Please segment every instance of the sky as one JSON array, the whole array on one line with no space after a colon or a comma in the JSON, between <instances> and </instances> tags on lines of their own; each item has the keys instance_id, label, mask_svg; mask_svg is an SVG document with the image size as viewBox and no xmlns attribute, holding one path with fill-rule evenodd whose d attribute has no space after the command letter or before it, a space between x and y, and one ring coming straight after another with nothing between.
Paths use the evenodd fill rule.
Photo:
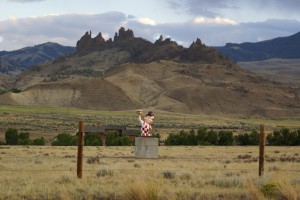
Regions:
<instances>
[{"instance_id":1,"label":"sky","mask_svg":"<svg viewBox=\"0 0 300 200\"><path fill-rule=\"evenodd\" d=\"M255 42L292 35L300 31L300 0L294 0L172 0L0 0L0 51L11 51L48 42L55 42L63 45L75 47L77 42L87 31L91 31L94 38L100 31L105 39L113 38L115 33L122 27L133 30L135 37L142 37L154 43L162 34L163 38L168 38L187 48L198 38L207 46L223 46L227 43Z\"/></svg>"}]
</instances>

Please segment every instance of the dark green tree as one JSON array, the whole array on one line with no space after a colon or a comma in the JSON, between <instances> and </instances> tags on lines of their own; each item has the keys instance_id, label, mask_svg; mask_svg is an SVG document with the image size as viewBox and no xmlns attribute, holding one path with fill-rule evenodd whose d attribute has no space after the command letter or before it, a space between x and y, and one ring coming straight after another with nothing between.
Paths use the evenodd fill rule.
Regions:
<instances>
[{"instance_id":1,"label":"dark green tree","mask_svg":"<svg viewBox=\"0 0 300 200\"><path fill-rule=\"evenodd\" d=\"M116 132L108 132L106 135L105 145L108 146L115 146L114 142L118 136L118 133Z\"/></svg>"},{"instance_id":2,"label":"dark green tree","mask_svg":"<svg viewBox=\"0 0 300 200\"><path fill-rule=\"evenodd\" d=\"M247 145L259 145L259 135L258 131L254 130L250 133L249 138L249 144Z\"/></svg>"},{"instance_id":3,"label":"dark green tree","mask_svg":"<svg viewBox=\"0 0 300 200\"><path fill-rule=\"evenodd\" d=\"M122 137L118 137L114 140L113 144L114 142L114 146L129 146L133 145L133 143L129 138L128 136L120 136Z\"/></svg>"},{"instance_id":4,"label":"dark green tree","mask_svg":"<svg viewBox=\"0 0 300 200\"><path fill-rule=\"evenodd\" d=\"M259 143L259 133L257 131L253 130L250 134L246 133L244 134L240 134L234 137L237 144L240 145L244 146L245 145L258 145Z\"/></svg>"},{"instance_id":5,"label":"dark green tree","mask_svg":"<svg viewBox=\"0 0 300 200\"><path fill-rule=\"evenodd\" d=\"M60 133L62 134L58 134L53 140L51 144L53 145L51 146L76 146L78 142L78 136L73 136L67 133Z\"/></svg>"},{"instance_id":6,"label":"dark green tree","mask_svg":"<svg viewBox=\"0 0 300 200\"><path fill-rule=\"evenodd\" d=\"M22 132L18 134L18 145L29 145L33 142L28 138L30 137L30 133L28 132Z\"/></svg>"},{"instance_id":7,"label":"dark green tree","mask_svg":"<svg viewBox=\"0 0 300 200\"><path fill-rule=\"evenodd\" d=\"M219 131L218 136L218 145L225 146L232 145L233 141L233 133L230 131Z\"/></svg>"},{"instance_id":8,"label":"dark green tree","mask_svg":"<svg viewBox=\"0 0 300 200\"><path fill-rule=\"evenodd\" d=\"M177 145L176 142L176 136L177 138L176 134L172 133L170 133L166 139L164 143L166 143L164 144L168 146Z\"/></svg>"},{"instance_id":9,"label":"dark green tree","mask_svg":"<svg viewBox=\"0 0 300 200\"><path fill-rule=\"evenodd\" d=\"M218 135L216 131L211 130L207 132L206 140L209 145L218 145Z\"/></svg>"},{"instance_id":10,"label":"dark green tree","mask_svg":"<svg viewBox=\"0 0 300 200\"><path fill-rule=\"evenodd\" d=\"M279 130L275 130L271 135L270 133L267 137L267 140L269 145L287 146L289 146L297 145L298 132L296 131L291 131L287 128L284 128L284 127Z\"/></svg>"},{"instance_id":11,"label":"dark green tree","mask_svg":"<svg viewBox=\"0 0 300 200\"><path fill-rule=\"evenodd\" d=\"M129 146L133 145L133 143L128 136L121 136L118 132L112 131L114 132L108 132L106 138L105 142L106 146Z\"/></svg>"},{"instance_id":12,"label":"dark green tree","mask_svg":"<svg viewBox=\"0 0 300 200\"><path fill-rule=\"evenodd\" d=\"M239 134L234 137L235 141L236 141L237 145L243 145L241 146L249 145L250 142L249 135L250 134L247 133L243 134Z\"/></svg>"},{"instance_id":13,"label":"dark green tree","mask_svg":"<svg viewBox=\"0 0 300 200\"><path fill-rule=\"evenodd\" d=\"M187 134L186 139L186 144L184 145L193 145L193 146L197 145L198 141L197 143L197 137L195 133L194 129L191 129L189 133Z\"/></svg>"},{"instance_id":14,"label":"dark green tree","mask_svg":"<svg viewBox=\"0 0 300 200\"><path fill-rule=\"evenodd\" d=\"M6 130L5 136L6 144L9 145L17 145L18 143L18 133L17 129L11 128L10 128Z\"/></svg>"},{"instance_id":15,"label":"dark green tree","mask_svg":"<svg viewBox=\"0 0 300 200\"><path fill-rule=\"evenodd\" d=\"M45 141L44 137L40 137L40 138L33 139L32 141L32 145L42 145L40 146L45 145Z\"/></svg>"},{"instance_id":16,"label":"dark green tree","mask_svg":"<svg viewBox=\"0 0 300 200\"><path fill-rule=\"evenodd\" d=\"M197 132L197 144L200 145L206 145L208 144L207 139L207 129L205 128L199 128Z\"/></svg>"},{"instance_id":17,"label":"dark green tree","mask_svg":"<svg viewBox=\"0 0 300 200\"><path fill-rule=\"evenodd\" d=\"M300 145L300 129L298 129L295 131L297 136L296 142L296 145Z\"/></svg>"},{"instance_id":18,"label":"dark green tree","mask_svg":"<svg viewBox=\"0 0 300 200\"><path fill-rule=\"evenodd\" d=\"M86 134L84 138L84 145L87 146L102 146L103 144L100 138L98 133L92 133L90 134Z\"/></svg>"}]
</instances>

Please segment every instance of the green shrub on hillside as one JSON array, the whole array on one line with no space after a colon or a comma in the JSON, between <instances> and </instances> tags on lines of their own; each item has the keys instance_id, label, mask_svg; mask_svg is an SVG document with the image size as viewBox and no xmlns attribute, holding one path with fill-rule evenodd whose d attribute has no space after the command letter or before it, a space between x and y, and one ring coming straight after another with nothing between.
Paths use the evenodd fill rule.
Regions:
<instances>
[{"instance_id":1,"label":"green shrub on hillside","mask_svg":"<svg viewBox=\"0 0 300 200\"><path fill-rule=\"evenodd\" d=\"M17 88L12 88L10 91L13 93L19 93L23 91Z\"/></svg>"},{"instance_id":2,"label":"green shrub on hillside","mask_svg":"<svg viewBox=\"0 0 300 200\"><path fill-rule=\"evenodd\" d=\"M1 95L7 92L7 90L1 89L0 90L0 95Z\"/></svg>"}]
</instances>

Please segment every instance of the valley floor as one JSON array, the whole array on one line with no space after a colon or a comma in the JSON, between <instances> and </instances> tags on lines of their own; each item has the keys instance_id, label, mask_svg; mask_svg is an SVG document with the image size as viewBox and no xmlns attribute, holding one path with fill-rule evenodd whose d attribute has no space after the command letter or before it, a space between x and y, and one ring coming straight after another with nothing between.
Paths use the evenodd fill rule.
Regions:
<instances>
[{"instance_id":1,"label":"valley floor","mask_svg":"<svg viewBox=\"0 0 300 200\"><path fill-rule=\"evenodd\" d=\"M134 159L134 147L84 147L83 177L79 180L76 175L77 147L23 146L0 146L0 157L1 161L0 168L0 199L265 199L269 198L280 199L300 199L300 147L266 147L265 169L262 177L258 177L258 147L208 147L198 146L194 147L186 146L175 147L159 146L159 159Z\"/></svg>"}]
</instances>

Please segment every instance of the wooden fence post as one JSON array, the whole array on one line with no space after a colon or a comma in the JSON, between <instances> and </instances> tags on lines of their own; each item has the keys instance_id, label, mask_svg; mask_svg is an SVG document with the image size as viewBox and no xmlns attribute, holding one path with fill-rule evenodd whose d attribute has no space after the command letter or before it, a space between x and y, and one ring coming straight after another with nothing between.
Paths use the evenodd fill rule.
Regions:
<instances>
[{"instance_id":1,"label":"wooden fence post","mask_svg":"<svg viewBox=\"0 0 300 200\"><path fill-rule=\"evenodd\" d=\"M77 164L77 176L80 180L82 177L82 173L83 157L83 138L84 128L83 123L81 120L79 123L79 129L77 135L78 133L78 147Z\"/></svg>"},{"instance_id":2,"label":"wooden fence post","mask_svg":"<svg viewBox=\"0 0 300 200\"><path fill-rule=\"evenodd\" d=\"M259 177L261 177L264 173L264 167L265 151L265 137L264 126L262 123L260 126L259 146Z\"/></svg>"}]
</instances>

